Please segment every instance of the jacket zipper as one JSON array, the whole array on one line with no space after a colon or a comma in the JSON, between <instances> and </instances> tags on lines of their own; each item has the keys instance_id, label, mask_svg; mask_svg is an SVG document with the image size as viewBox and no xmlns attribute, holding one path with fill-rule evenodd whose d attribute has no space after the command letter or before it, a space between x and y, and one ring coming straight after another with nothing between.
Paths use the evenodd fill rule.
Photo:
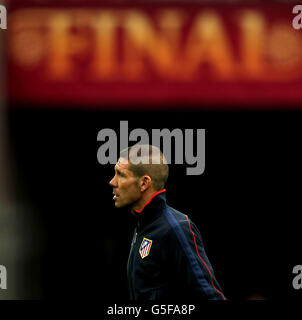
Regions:
<instances>
[{"instance_id":1,"label":"jacket zipper","mask_svg":"<svg viewBox=\"0 0 302 320\"><path fill-rule=\"evenodd\" d=\"M128 269L129 284L130 288L130 297L131 299L135 299L134 287L133 282L132 270L133 262L133 253L132 255L134 245L135 245L137 238L137 229L135 229L133 239L131 245L130 254L129 252Z\"/></svg>"}]
</instances>

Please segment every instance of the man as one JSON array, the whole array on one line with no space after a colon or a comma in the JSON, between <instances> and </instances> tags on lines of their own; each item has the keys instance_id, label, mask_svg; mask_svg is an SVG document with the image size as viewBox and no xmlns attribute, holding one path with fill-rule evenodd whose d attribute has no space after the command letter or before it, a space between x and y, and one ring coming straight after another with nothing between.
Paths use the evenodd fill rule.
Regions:
<instances>
[{"instance_id":1,"label":"man","mask_svg":"<svg viewBox=\"0 0 302 320\"><path fill-rule=\"evenodd\" d=\"M131 246L127 268L130 295L130 299L142 301L160 299L175 299L183 301L190 299L226 300L218 283L215 278L213 270L205 252L200 232L188 216L168 206L166 200L164 187L168 177L169 170L164 156L157 147L146 145L136 145L121 152L120 157L115 167L115 175L109 184L113 189L115 207L119 208L128 206L136 218L136 226Z\"/></svg>"}]
</instances>

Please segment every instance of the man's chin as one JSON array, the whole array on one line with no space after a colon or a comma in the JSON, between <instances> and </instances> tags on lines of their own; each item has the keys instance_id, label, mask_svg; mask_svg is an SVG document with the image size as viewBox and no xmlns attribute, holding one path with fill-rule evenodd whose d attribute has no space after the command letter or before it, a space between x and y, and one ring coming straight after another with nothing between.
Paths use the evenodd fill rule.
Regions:
<instances>
[{"instance_id":1,"label":"man's chin","mask_svg":"<svg viewBox=\"0 0 302 320\"><path fill-rule=\"evenodd\" d=\"M126 204L121 203L117 201L115 201L115 207L118 208L122 208L126 206Z\"/></svg>"},{"instance_id":2,"label":"man's chin","mask_svg":"<svg viewBox=\"0 0 302 320\"><path fill-rule=\"evenodd\" d=\"M117 201L115 201L115 208L126 208L131 207L129 203L128 203L124 204L126 203L121 203Z\"/></svg>"},{"instance_id":3,"label":"man's chin","mask_svg":"<svg viewBox=\"0 0 302 320\"><path fill-rule=\"evenodd\" d=\"M117 208L121 208L122 206L122 205L116 202L115 203L115 207Z\"/></svg>"}]
</instances>

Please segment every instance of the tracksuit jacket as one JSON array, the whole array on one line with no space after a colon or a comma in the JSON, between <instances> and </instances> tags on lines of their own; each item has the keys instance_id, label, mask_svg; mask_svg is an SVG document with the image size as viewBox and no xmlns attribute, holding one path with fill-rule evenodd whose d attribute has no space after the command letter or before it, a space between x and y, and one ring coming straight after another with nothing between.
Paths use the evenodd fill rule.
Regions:
<instances>
[{"instance_id":1,"label":"tracksuit jacket","mask_svg":"<svg viewBox=\"0 0 302 320\"><path fill-rule=\"evenodd\" d=\"M226 300L216 279L211 265L207 257L202 240L200 232L192 221L187 216L171 207L166 204L165 188L152 196L151 198L141 210L136 212L136 225L129 255L127 269L130 299L139 301L158 300L180 301L191 300Z\"/></svg>"}]
</instances>

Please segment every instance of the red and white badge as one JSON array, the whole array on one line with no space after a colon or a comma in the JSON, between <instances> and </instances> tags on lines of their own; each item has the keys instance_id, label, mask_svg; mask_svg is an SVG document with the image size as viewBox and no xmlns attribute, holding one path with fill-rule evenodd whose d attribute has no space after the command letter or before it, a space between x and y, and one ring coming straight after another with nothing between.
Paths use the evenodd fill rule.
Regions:
<instances>
[{"instance_id":1,"label":"red and white badge","mask_svg":"<svg viewBox=\"0 0 302 320\"><path fill-rule=\"evenodd\" d=\"M143 238L139 251L140 254L142 259L148 256L151 248L152 242L152 240L145 238Z\"/></svg>"}]
</instances>

